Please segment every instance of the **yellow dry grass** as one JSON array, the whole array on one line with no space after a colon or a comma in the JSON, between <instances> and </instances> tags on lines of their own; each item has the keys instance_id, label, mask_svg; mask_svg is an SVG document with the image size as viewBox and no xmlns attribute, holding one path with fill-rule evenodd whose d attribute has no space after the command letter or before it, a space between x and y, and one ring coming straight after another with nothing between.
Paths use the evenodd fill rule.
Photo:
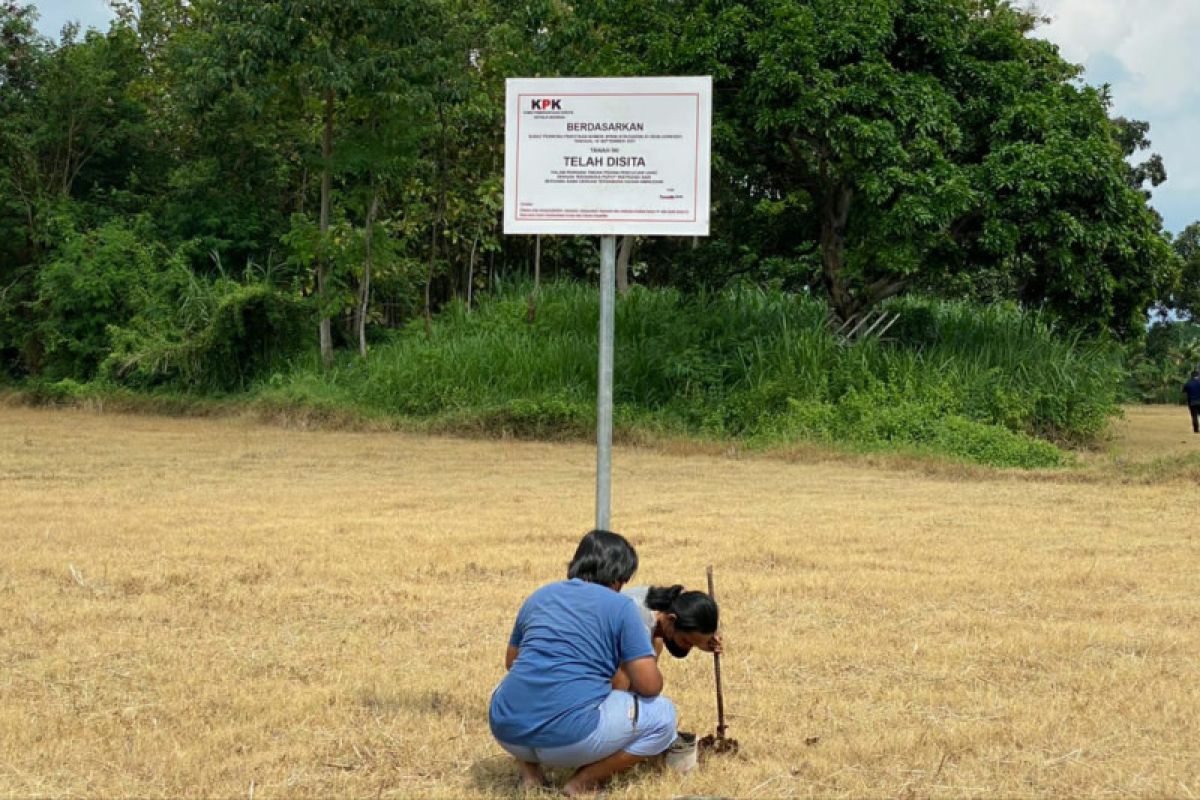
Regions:
<instances>
[{"instance_id":1,"label":"yellow dry grass","mask_svg":"<svg viewBox=\"0 0 1200 800\"><path fill-rule=\"evenodd\" d=\"M521 599L540 584L557 578L592 514L593 450L587 446L450 440L391 433L292 432L235 420L179 420L0 407L0 797L514 797L512 773L487 731L487 694L501 675L504 639ZM1194 797L1200 794L1200 536L1191 516L1199 494L1188 485L1131 486L997 477L967 481L838 463L813 465L617 449L614 524L640 548L642 582L703 582L705 564L715 564L729 649L725 667L731 728L743 753L685 778L646 770L615 784L611 798L705 794L744 797ZM696 655L663 666L686 728L708 733L714 726L711 661Z\"/></svg>"},{"instance_id":2,"label":"yellow dry grass","mask_svg":"<svg viewBox=\"0 0 1200 800\"><path fill-rule=\"evenodd\" d=\"M1112 427L1112 439L1108 451L1114 457L1131 461L1144 462L1156 459L1194 455L1200 452L1200 435L1193 435L1188 408L1182 405L1146 405L1126 407L1122 418L1115 421Z\"/></svg>"}]
</instances>

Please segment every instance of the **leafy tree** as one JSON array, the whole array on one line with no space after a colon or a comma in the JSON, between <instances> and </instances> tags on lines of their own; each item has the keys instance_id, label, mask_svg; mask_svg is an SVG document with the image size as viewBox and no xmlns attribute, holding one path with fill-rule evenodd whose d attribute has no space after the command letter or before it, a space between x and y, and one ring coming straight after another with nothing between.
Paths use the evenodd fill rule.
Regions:
<instances>
[{"instance_id":1,"label":"leafy tree","mask_svg":"<svg viewBox=\"0 0 1200 800\"><path fill-rule=\"evenodd\" d=\"M1071 325L1135 336L1144 328L1145 312L1171 278L1175 263L1160 232L1160 223L1124 159L1128 147L1137 147L1136 127L1115 125L1109 121L1107 92L1072 82L1080 70L1064 62L1050 43L1029 36L1037 18L1002 3L988 3L971 30L967 60L956 85L966 99L968 144L964 161L980 203L952 227L952 245L938 253L943 275L981 297L1013 297L1028 306L1049 308Z\"/></svg>"},{"instance_id":2,"label":"leafy tree","mask_svg":"<svg viewBox=\"0 0 1200 800\"><path fill-rule=\"evenodd\" d=\"M124 24L114 24L106 34L90 30L80 39L75 28L68 27L57 44L36 35L32 27L36 12L29 5L6 3L0 5L0 317L4 322L0 337L0 350L13 371L30 371L39 363L38 325L33 305L39 268L72 233L138 210L138 190L153 170L153 133L149 127L146 105L136 88L145 68L136 33Z\"/></svg>"},{"instance_id":3,"label":"leafy tree","mask_svg":"<svg viewBox=\"0 0 1200 800\"><path fill-rule=\"evenodd\" d=\"M958 100L945 84L945 71L953 66L958 40L968 21L962 3L878 2L848 4L824 0L802 3L763 2L760 26L747 39L758 64L746 78L743 122L769 141L774 177L762 193L765 207L796 204L807 212L807 233L819 243L821 282L837 312L845 317L901 291L918 271L932 242L977 200L954 158L962 140Z\"/></svg>"},{"instance_id":4,"label":"leafy tree","mask_svg":"<svg viewBox=\"0 0 1200 800\"><path fill-rule=\"evenodd\" d=\"M392 3L385 0L263 0L202 0L193 7L200 33L194 45L193 71L212 96L224 96L231 90L241 96L255 122L271 116L296 121L287 128L305 138L297 149L303 154L301 193L307 190L309 166L319 179L318 224L320 235L328 237L334 212L336 182L355 178L371 183L380 172L388 169L382 143L393 146L412 140L412 136L388 136L403 129L403 120L411 115L409 79L419 64L415 48L430 31L427 3ZM332 266L323 247L313 272L320 311L319 336L322 359L327 366L333 359L332 318L342 310ZM363 170L364 160L379 162L373 169ZM320 146L308 146L314 137Z\"/></svg>"},{"instance_id":5,"label":"leafy tree","mask_svg":"<svg viewBox=\"0 0 1200 800\"><path fill-rule=\"evenodd\" d=\"M1113 135L1125 158L1129 159L1141 151L1149 148L1152 144L1149 139L1150 123L1145 121L1133 120L1118 116L1111 119ZM1157 187L1167 180L1167 173L1162 156L1154 152L1144 161L1135 165L1129 165L1129 183L1133 188L1141 190L1150 198L1149 190L1145 189L1145 184L1149 183L1151 187ZM1107 89L1104 93L1107 106L1110 102Z\"/></svg>"},{"instance_id":6,"label":"leafy tree","mask_svg":"<svg viewBox=\"0 0 1200 800\"><path fill-rule=\"evenodd\" d=\"M32 7L8 3L0 4L0 155L0 226L0 256L6 264L31 261L40 210L34 187L30 185L36 159L30 139L31 110L37 99L36 91L49 49L49 43L37 35L34 27L35 15Z\"/></svg>"},{"instance_id":7,"label":"leafy tree","mask_svg":"<svg viewBox=\"0 0 1200 800\"><path fill-rule=\"evenodd\" d=\"M1167 306L1185 315L1192 321L1200 321L1200 222L1193 222L1176 236L1173 243L1173 248L1181 263L1181 271L1178 282L1164 302Z\"/></svg>"},{"instance_id":8,"label":"leafy tree","mask_svg":"<svg viewBox=\"0 0 1200 800\"><path fill-rule=\"evenodd\" d=\"M425 154L426 166L418 174L430 220L430 246L424 311L428 330L433 301L434 279L443 280L443 296L470 296L474 287L474 264L482 253L499 250L502 186L504 103L504 80L512 63L489 36L496 10L485 4L454 0L444 5L445 27L438 45L429 52L436 61L436 79L431 86L432 124Z\"/></svg>"},{"instance_id":9,"label":"leafy tree","mask_svg":"<svg viewBox=\"0 0 1200 800\"><path fill-rule=\"evenodd\" d=\"M158 201L163 232L177 242L196 241L198 259L193 268L204 273L215 262L209 255L216 252L225 263L268 262L291 213L304 208L309 180L302 153L310 131L305 118L286 97L265 85L257 63L239 63L232 29L240 25L233 9L223 3L193 3L184 15L167 14L146 18L152 8L143 2L138 25L162 52L156 67L167 92L158 108L160 126L173 134L177 154L168 170L167 185Z\"/></svg>"},{"instance_id":10,"label":"leafy tree","mask_svg":"<svg viewBox=\"0 0 1200 800\"><path fill-rule=\"evenodd\" d=\"M116 220L85 234L68 234L56 258L38 273L36 306L39 312L39 362L35 369L51 378L91 378L108 353L110 326L126 324L139 310L137 299L139 287L153 281L164 255L156 245L146 243L149 238L145 219L132 226Z\"/></svg>"},{"instance_id":11,"label":"leafy tree","mask_svg":"<svg viewBox=\"0 0 1200 800\"><path fill-rule=\"evenodd\" d=\"M651 3L602 2L546 15L530 23L557 40L548 50L569 59L582 50L589 73L713 74L717 83L714 134L714 236L702 254L686 257L730 274L783 278L787 284L821 289L844 317L914 286L941 293L1017 299L1029 306L1050 308L1073 325L1134 333L1147 306L1171 279L1172 262L1142 188L1163 178L1161 158L1131 168L1123 158L1148 144L1144 123L1108 119L1107 91L1076 85L1079 69L1062 60L1053 44L1031 37L1039 18L1002 0L752 0L736 3L688 1ZM561 63L544 57L538 64L562 69Z\"/></svg>"},{"instance_id":12,"label":"leafy tree","mask_svg":"<svg viewBox=\"0 0 1200 800\"><path fill-rule=\"evenodd\" d=\"M33 154L29 145L27 129L30 109L36 98L37 80L50 44L37 35L34 26L35 18L32 8L9 2L0 3L0 363L11 372L19 368L26 331L31 327L26 309L31 294L34 271L32 263L39 243L35 236L41 211L40 205L28 186L28 175L33 172Z\"/></svg>"},{"instance_id":13,"label":"leafy tree","mask_svg":"<svg viewBox=\"0 0 1200 800\"><path fill-rule=\"evenodd\" d=\"M235 319L306 319L311 296L324 360L350 340L365 354L375 318L430 314L445 300L496 285L499 273L550 272L586 277L596 242L582 237L503 237L500 233L504 77L519 75L711 74L715 81L712 236L706 240L648 239L638 243L637 268L642 281L688 288L743 282L823 295L843 317L910 290L987 300L1016 300L1075 327L1138 338L1152 301L1195 314L1195 230L1184 231L1172 249L1147 194L1167 175L1161 158L1149 154L1149 124L1112 116L1108 89L1085 87L1052 45L1034 37L1038 18L1005 0L476 0L116 0L113 26L52 41L36 35L32 5L0 0L0 356L9 372L93 373L114 340L99 320L111 314L123 359L143 365L168 352L179 356L200 330L212 355L238 325L205 327L168 312L145 313L106 301L98 274L75 286L67 275L97 253L155 272L136 304L161 310L191 295L177 291L183 269L213 291L210 306ZM48 293L63 289L88 310L76 317ZM200 386L207 359L193 356L188 381ZM627 239L621 263L635 260ZM243 369L219 382L243 381Z\"/></svg>"},{"instance_id":14,"label":"leafy tree","mask_svg":"<svg viewBox=\"0 0 1200 800\"><path fill-rule=\"evenodd\" d=\"M1151 325L1144 338L1131 342L1127 348L1126 358L1131 386L1141 402L1162 403L1179 403L1183 398L1180 388L1192 371L1200 366L1200 327L1190 321L1164 320Z\"/></svg>"},{"instance_id":15,"label":"leafy tree","mask_svg":"<svg viewBox=\"0 0 1200 800\"><path fill-rule=\"evenodd\" d=\"M20 247L31 257L49 242L51 218L70 200L96 199L96 213L103 217L116 204L110 192L126 190L146 152L152 135L146 126L146 107L132 90L144 67L134 30L115 24L106 35L91 30L79 41L75 29L68 27L58 45L38 37L32 30L33 8L9 3L0 7L0 60L4 65L0 78L0 106L4 111L0 134L5 156L3 174L10 201L25 224Z\"/></svg>"}]
</instances>

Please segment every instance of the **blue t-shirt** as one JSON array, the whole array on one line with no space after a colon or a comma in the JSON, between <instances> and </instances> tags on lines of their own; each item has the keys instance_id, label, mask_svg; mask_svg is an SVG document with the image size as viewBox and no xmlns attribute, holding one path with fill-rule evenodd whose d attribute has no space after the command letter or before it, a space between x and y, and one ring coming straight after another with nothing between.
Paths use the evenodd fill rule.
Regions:
<instances>
[{"instance_id":1,"label":"blue t-shirt","mask_svg":"<svg viewBox=\"0 0 1200 800\"><path fill-rule=\"evenodd\" d=\"M517 659L493 695L489 715L492 734L503 743L532 747L558 747L577 743L592 733L599 723L599 707L612 691L611 681L619 665L632 660L655 655L648 635L633 601L607 587L575 579L546 585L532 594L521 607L509 643L519 649Z\"/></svg>"}]
</instances>

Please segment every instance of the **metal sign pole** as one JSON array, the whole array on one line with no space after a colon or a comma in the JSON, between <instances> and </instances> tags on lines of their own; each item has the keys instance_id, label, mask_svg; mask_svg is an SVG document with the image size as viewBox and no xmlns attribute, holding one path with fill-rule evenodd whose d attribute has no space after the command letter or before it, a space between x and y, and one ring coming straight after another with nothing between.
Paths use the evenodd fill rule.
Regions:
<instances>
[{"instance_id":1,"label":"metal sign pole","mask_svg":"<svg viewBox=\"0 0 1200 800\"><path fill-rule=\"evenodd\" d=\"M601 237L600 298L597 397L597 464L596 487L596 529L609 530L611 522L611 467L613 399L613 357L615 318L615 280L616 236L606 235Z\"/></svg>"},{"instance_id":2,"label":"metal sign pole","mask_svg":"<svg viewBox=\"0 0 1200 800\"><path fill-rule=\"evenodd\" d=\"M597 390L596 528L611 529L614 347L617 251L616 235L659 236L708 236L710 227L711 183L712 76L663 76L611 78L508 78L505 83L504 234L601 236L600 303Z\"/></svg>"}]
</instances>

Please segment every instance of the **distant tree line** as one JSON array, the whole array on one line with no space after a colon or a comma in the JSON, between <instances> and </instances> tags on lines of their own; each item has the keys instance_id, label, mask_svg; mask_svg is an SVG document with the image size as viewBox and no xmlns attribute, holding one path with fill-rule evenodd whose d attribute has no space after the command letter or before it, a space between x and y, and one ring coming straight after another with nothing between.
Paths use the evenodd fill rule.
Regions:
<instances>
[{"instance_id":1,"label":"distant tree line","mask_svg":"<svg viewBox=\"0 0 1200 800\"><path fill-rule=\"evenodd\" d=\"M533 273L584 278L596 259L592 239L501 236L504 78L509 76L712 75L714 79L713 232L707 240L624 240L621 279L685 290L745 283L819 295L843 318L907 291L983 301L1010 300L1051 313L1071 328L1136 338L1153 306L1165 303L1188 314L1200 305L1200 252L1195 225L1173 243L1148 202L1148 190L1167 177L1160 157L1132 158L1149 147L1147 123L1111 117L1108 89L1087 86L1051 43L1031 37L1039 18L1002 0L170 0L116 2L117 17L107 31L66 29L56 42L36 34L33 4L0 0L0 362L8 375L88 378L158 361L183 371L205 369L225 358L252 365L299 341L315 341L329 364L338 348L364 351L382 326L427 317L443 303Z\"/></svg>"}]
</instances>

